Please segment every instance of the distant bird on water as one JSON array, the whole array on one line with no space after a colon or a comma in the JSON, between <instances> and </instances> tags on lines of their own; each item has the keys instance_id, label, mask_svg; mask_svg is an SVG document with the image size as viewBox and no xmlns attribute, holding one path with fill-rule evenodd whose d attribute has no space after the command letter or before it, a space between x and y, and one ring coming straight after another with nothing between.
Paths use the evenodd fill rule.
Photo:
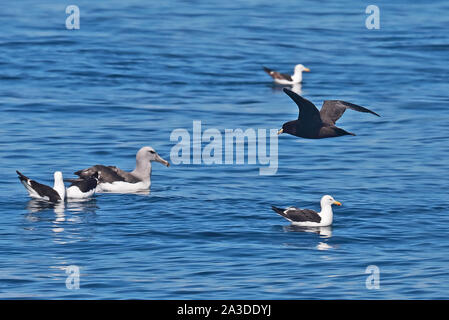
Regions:
<instances>
[{"instance_id":1,"label":"distant bird on water","mask_svg":"<svg viewBox=\"0 0 449 320\"><path fill-rule=\"evenodd\" d=\"M293 75L284 74L270 69L266 67L263 67L264 71L272 77L276 83L283 85L290 85L297 84L302 82L302 73L305 72L310 72L310 69L305 67L301 64L299 64L295 66Z\"/></svg>"},{"instance_id":2,"label":"distant bird on water","mask_svg":"<svg viewBox=\"0 0 449 320\"><path fill-rule=\"evenodd\" d=\"M361 112L370 113L379 117L380 115L368 109L348 102L337 100L325 100L320 112L313 103L284 87L284 92L296 103L299 109L299 115L298 119L284 123L278 134L285 133L304 138L313 139L317 139L335 137L346 135L356 135L335 126L336 121L342 116L346 109L350 109Z\"/></svg>"},{"instance_id":3,"label":"distant bird on water","mask_svg":"<svg viewBox=\"0 0 449 320\"><path fill-rule=\"evenodd\" d=\"M91 176L96 172L101 172L99 179L99 183L96 189L96 192L104 192L125 193L148 190L151 185L151 175L152 167L151 162L153 161L160 162L169 168L169 162L163 159L152 147L147 146L141 148L136 155L136 166L134 170L130 172L126 172L115 166L95 165L89 168L77 171L75 174L82 178L85 178Z\"/></svg>"},{"instance_id":4,"label":"distant bird on water","mask_svg":"<svg viewBox=\"0 0 449 320\"><path fill-rule=\"evenodd\" d=\"M37 199L40 199L55 203L59 201L64 201L66 194L66 190L64 185L62 173L59 171L54 172L54 186L52 187L42 184L30 179L17 170L16 172L20 181L24 186L28 192L30 197Z\"/></svg>"},{"instance_id":5,"label":"distant bird on water","mask_svg":"<svg viewBox=\"0 0 449 320\"><path fill-rule=\"evenodd\" d=\"M68 199L85 199L94 195L98 180L99 173L96 173L91 176L86 176L86 178L75 180L66 190L64 183L62 172L58 171L54 172L54 186L52 187L39 183L27 177L20 172L16 170L19 179L29 193L29 196L35 199L39 199L55 203L60 201L63 202Z\"/></svg>"},{"instance_id":6,"label":"distant bird on water","mask_svg":"<svg viewBox=\"0 0 449 320\"><path fill-rule=\"evenodd\" d=\"M294 207L290 207L285 209L279 208L272 206L272 210L274 211L289 221L294 225L300 226L311 227L319 227L328 226L332 224L333 220L333 216L332 205L336 205L341 206L341 203L337 201L330 195L326 195L321 198L320 204L321 206L321 211L319 212L309 209L301 209Z\"/></svg>"}]
</instances>

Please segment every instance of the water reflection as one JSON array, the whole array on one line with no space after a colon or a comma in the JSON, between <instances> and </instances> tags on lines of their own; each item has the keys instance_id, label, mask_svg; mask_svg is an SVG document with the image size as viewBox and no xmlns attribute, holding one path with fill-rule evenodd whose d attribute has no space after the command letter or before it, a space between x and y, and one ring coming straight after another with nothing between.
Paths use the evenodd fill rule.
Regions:
<instances>
[{"instance_id":1,"label":"water reflection","mask_svg":"<svg viewBox=\"0 0 449 320\"><path fill-rule=\"evenodd\" d=\"M315 233L319 235L323 238L328 238L332 237L332 228L331 226L319 227L306 227L294 225L292 224L293 225L285 226L283 227L284 231L289 232L308 232Z\"/></svg>"},{"instance_id":2,"label":"water reflection","mask_svg":"<svg viewBox=\"0 0 449 320\"><path fill-rule=\"evenodd\" d=\"M66 211L77 213L94 213L97 208L96 201L93 197L92 199L87 199L76 201L65 202L51 203L43 200L35 199L30 199L27 205L27 209L29 213L27 216L27 220L34 222L44 220L48 221L49 220L53 221L53 226L52 231L56 233L64 232L63 224L66 220ZM45 215L36 215L41 212L43 213L47 211L54 211L54 216L50 219ZM72 217L70 221L74 220Z\"/></svg>"},{"instance_id":3,"label":"water reflection","mask_svg":"<svg viewBox=\"0 0 449 320\"><path fill-rule=\"evenodd\" d=\"M303 94L302 93L302 84L300 83L296 83L298 84L288 85L282 85L272 84L272 90L276 92L281 91L284 89L282 88L287 88L296 93L299 95Z\"/></svg>"},{"instance_id":4,"label":"water reflection","mask_svg":"<svg viewBox=\"0 0 449 320\"><path fill-rule=\"evenodd\" d=\"M291 90L299 95L301 95L302 91L302 85L300 83L296 83L298 84L295 84L291 86Z\"/></svg>"},{"instance_id":5,"label":"water reflection","mask_svg":"<svg viewBox=\"0 0 449 320\"><path fill-rule=\"evenodd\" d=\"M28 201L27 208L30 214L34 214L43 211L50 210L54 210L56 214L60 213L64 211L65 206L63 202L53 203L44 200L36 199L32 199Z\"/></svg>"},{"instance_id":6,"label":"water reflection","mask_svg":"<svg viewBox=\"0 0 449 320\"><path fill-rule=\"evenodd\" d=\"M75 201L52 203L46 201L34 199L30 200L27 205L28 212L26 219L33 224L25 229L36 231L40 229L45 230L51 230L53 234L53 242L60 244L65 244L82 239L84 240L96 232L92 228L92 224L88 221L96 211L98 209L95 198Z\"/></svg>"},{"instance_id":7,"label":"water reflection","mask_svg":"<svg viewBox=\"0 0 449 320\"><path fill-rule=\"evenodd\" d=\"M65 203L66 208L68 211L80 213L95 213L96 209L98 209L97 203L95 198L88 198L90 199L85 199L71 200Z\"/></svg>"},{"instance_id":8,"label":"water reflection","mask_svg":"<svg viewBox=\"0 0 449 320\"><path fill-rule=\"evenodd\" d=\"M97 208L96 201L95 197L90 199L82 199L74 201L53 203L46 201L38 199L33 199L29 200L27 205L27 209L31 215L44 211L53 210L56 216L60 219L64 216L66 210L74 212L94 212ZM63 221L59 220L57 221Z\"/></svg>"},{"instance_id":9,"label":"water reflection","mask_svg":"<svg viewBox=\"0 0 449 320\"><path fill-rule=\"evenodd\" d=\"M318 234L323 241L318 242L318 244L314 247L318 250L327 250L335 248L335 247L331 245L326 241L332 237L332 228L331 226L319 227L305 227L293 225L288 225L290 226L284 226L283 229L286 232L306 232Z\"/></svg>"},{"instance_id":10,"label":"water reflection","mask_svg":"<svg viewBox=\"0 0 449 320\"><path fill-rule=\"evenodd\" d=\"M108 191L102 191L101 194L127 194L144 195L150 195L150 190L146 189L147 190L130 191L122 191L118 192Z\"/></svg>"}]
</instances>

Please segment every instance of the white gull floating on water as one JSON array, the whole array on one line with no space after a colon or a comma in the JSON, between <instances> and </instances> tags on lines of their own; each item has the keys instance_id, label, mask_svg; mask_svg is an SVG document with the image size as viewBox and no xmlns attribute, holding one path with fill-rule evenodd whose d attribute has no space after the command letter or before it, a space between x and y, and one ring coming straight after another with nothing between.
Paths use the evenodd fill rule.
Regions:
<instances>
[{"instance_id":1,"label":"white gull floating on water","mask_svg":"<svg viewBox=\"0 0 449 320\"><path fill-rule=\"evenodd\" d=\"M295 66L293 75L283 74L265 67L263 67L264 71L272 77L274 81L275 82L282 85L290 85L297 84L302 82L302 75L303 71L308 72L310 72L310 69L301 64L299 64Z\"/></svg>"},{"instance_id":2,"label":"white gull floating on water","mask_svg":"<svg viewBox=\"0 0 449 320\"><path fill-rule=\"evenodd\" d=\"M54 172L54 186L52 187L42 184L30 179L17 170L18 177L20 181L24 186L28 192L30 197L37 199L41 199L51 202L65 201L66 190L64 185L62 173L59 171Z\"/></svg>"},{"instance_id":3,"label":"white gull floating on water","mask_svg":"<svg viewBox=\"0 0 449 320\"><path fill-rule=\"evenodd\" d=\"M302 209L294 207L283 209L272 206L272 209L277 213L282 216L293 224L298 226L313 227L328 226L332 224L333 220L333 216L332 205L336 205L341 206L341 203L337 201L330 195L326 195L322 197L320 202L321 206L321 211L319 212L309 209Z\"/></svg>"},{"instance_id":4,"label":"white gull floating on water","mask_svg":"<svg viewBox=\"0 0 449 320\"><path fill-rule=\"evenodd\" d=\"M96 189L96 192L128 193L149 190L151 183L151 173L152 167L151 162L153 161L160 162L169 168L169 162L160 157L152 147L144 146L136 153L136 166L134 170L130 172L123 171L115 166L96 165L89 168L77 171L75 174L82 178L93 175L96 172L101 172L100 174L99 183Z\"/></svg>"},{"instance_id":5,"label":"white gull floating on water","mask_svg":"<svg viewBox=\"0 0 449 320\"><path fill-rule=\"evenodd\" d=\"M58 171L54 172L54 183L53 187L48 186L37 182L27 177L20 172L16 171L19 179L26 189L31 197L35 199L39 199L55 203L58 202L63 202L68 199L85 199L91 197L95 192L98 180L98 173L96 173L83 179L75 181L66 189L64 184L62 172Z\"/></svg>"}]
</instances>

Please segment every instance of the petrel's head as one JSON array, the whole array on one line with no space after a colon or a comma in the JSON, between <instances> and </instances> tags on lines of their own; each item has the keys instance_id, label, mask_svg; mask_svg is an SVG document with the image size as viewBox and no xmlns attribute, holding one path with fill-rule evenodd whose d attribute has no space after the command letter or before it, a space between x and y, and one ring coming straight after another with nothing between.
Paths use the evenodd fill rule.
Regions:
<instances>
[{"instance_id":1,"label":"petrel's head","mask_svg":"<svg viewBox=\"0 0 449 320\"><path fill-rule=\"evenodd\" d=\"M298 122L297 120L292 120L294 121L291 121L284 123L281 129L277 132L278 134L287 133L289 134L296 135L297 130Z\"/></svg>"},{"instance_id":2,"label":"petrel's head","mask_svg":"<svg viewBox=\"0 0 449 320\"><path fill-rule=\"evenodd\" d=\"M149 146L146 146L141 148L138 152L136 156L136 158L138 162L143 161L154 161L159 162L163 164L168 167L170 166L169 162L165 160L161 157L158 154L153 148Z\"/></svg>"}]
</instances>

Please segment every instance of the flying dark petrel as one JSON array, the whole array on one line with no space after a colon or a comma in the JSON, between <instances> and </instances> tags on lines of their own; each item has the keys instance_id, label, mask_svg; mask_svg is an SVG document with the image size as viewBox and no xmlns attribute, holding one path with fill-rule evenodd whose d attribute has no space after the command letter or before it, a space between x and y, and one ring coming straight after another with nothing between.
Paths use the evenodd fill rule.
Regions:
<instances>
[{"instance_id":1,"label":"flying dark petrel","mask_svg":"<svg viewBox=\"0 0 449 320\"><path fill-rule=\"evenodd\" d=\"M294 73L293 75L283 74L265 67L263 67L264 71L270 75L276 83L283 85L290 85L300 83L302 82L302 73L303 71L308 72L310 72L310 69L305 67L301 64L299 64L295 66Z\"/></svg>"},{"instance_id":2,"label":"flying dark petrel","mask_svg":"<svg viewBox=\"0 0 449 320\"><path fill-rule=\"evenodd\" d=\"M96 172L100 172L99 183L96 189L96 192L106 192L125 193L145 190L149 190L151 183L151 179L152 161L160 162L168 167L169 166L169 162L160 157L152 147L147 146L141 148L136 155L136 168L131 172L126 172L114 166L96 165L89 168L77 171L75 174L82 178L91 176Z\"/></svg>"},{"instance_id":3,"label":"flying dark petrel","mask_svg":"<svg viewBox=\"0 0 449 320\"><path fill-rule=\"evenodd\" d=\"M295 120L284 123L282 129L278 130L278 134L285 133L304 138L313 139L317 139L334 137L346 135L356 135L335 126L336 121L342 116L346 109L350 109L361 112L370 113L380 117L377 113L365 108L348 102L337 100L328 100L324 101L323 106L319 112L314 104L288 89L284 88L284 92L296 103L299 109L299 115L298 120Z\"/></svg>"},{"instance_id":4,"label":"flying dark petrel","mask_svg":"<svg viewBox=\"0 0 449 320\"><path fill-rule=\"evenodd\" d=\"M302 209L291 207L284 209L279 208L272 206L272 209L277 213L282 216L293 224L300 226L328 226L332 224L333 220L333 216L332 205L336 205L341 206L341 203L337 201L330 195L326 195L321 198L320 204L321 206L321 211L319 212L309 209Z\"/></svg>"}]
</instances>

